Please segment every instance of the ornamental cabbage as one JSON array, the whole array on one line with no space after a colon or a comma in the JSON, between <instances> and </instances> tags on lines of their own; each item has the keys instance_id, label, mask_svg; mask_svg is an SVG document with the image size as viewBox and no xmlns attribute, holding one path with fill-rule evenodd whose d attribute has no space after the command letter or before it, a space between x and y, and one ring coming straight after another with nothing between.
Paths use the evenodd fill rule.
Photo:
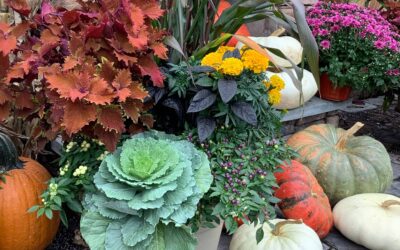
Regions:
<instances>
[{"instance_id":1,"label":"ornamental cabbage","mask_svg":"<svg viewBox=\"0 0 400 250\"><path fill-rule=\"evenodd\" d=\"M175 136L155 131L151 131L136 135L124 142L122 146L104 159L94 177L95 191L85 193L83 202L85 210L81 222L81 233L91 249L136 249L141 250L148 249L187 250L195 248L196 241L192 236L190 230L184 224L195 215L198 203L204 194L210 187L213 180L207 156L188 141L180 140Z\"/></svg>"}]
</instances>

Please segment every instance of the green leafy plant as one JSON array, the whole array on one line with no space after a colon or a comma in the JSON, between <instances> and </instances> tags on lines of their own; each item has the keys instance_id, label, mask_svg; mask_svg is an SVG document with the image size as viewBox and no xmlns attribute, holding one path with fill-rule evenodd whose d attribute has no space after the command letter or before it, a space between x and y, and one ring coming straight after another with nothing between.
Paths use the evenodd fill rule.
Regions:
<instances>
[{"instance_id":1,"label":"green leafy plant","mask_svg":"<svg viewBox=\"0 0 400 250\"><path fill-rule=\"evenodd\" d=\"M200 142L195 130L187 133L187 139L196 143L197 146L207 153L211 163L212 171L215 177L210 190L202 200L199 206L199 212L192 221L194 230L201 226L208 225L212 226L212 222L218 223L219 218L225 221L225 225L228 231L233 234L238 227L238 219L242 219L245 223L250 222L261 223L276 216L274 206L280 200L275 198L273 188L278 187L274 175L275 172L280 171L278 167L295 155L294 152L285 144L283 140L272 138L268 132L262 129L241 129L222 126L218 128L212 137L208 140L204 142Z\"/></svg>"},{"instance_id":2,"label":"green leafy plant","mask_svg":"<svg viewBox=\"0 0 400 250\"><path fill-rule=\"evenodd\" d=\"M66 216L63 204L73 211L78 213L82 213L82 208L81 201L83 192L94 190L93 177L102 161L108 153L106 150L105 145L100 141L81 136L77 136L64 147L58 163L60 167L58 177L54 177L50 180L48 189L41 195L42 201L41 203L34 206L28 211L33 212L37 212L37 217L49 214L51 212L45 213L46 210L60 211L60 217L64 225L68 226L68 220Z\"/></svg>"},{"instance_id":3,"label":"green leafy plant","mask_svg":"<svg viewBox=\"0 0 400 250\"><path fill-rule=\"evenodd\" d=\"M173 36L166 39L166 44L174 48L169 59L171 63L178 64L183 60L187 61L190 56L194 56L199 60L206 54L216 49L228 41L237 30L244 24L267 18L285 28L293 36L300 40L304 48L304 55L312 72L319 84L319 57L318 46L306 21L305 10L304 6L300 0L293 0L289 1L279 0L275 1L255 0L237 0L228 8L219 15L216 12L222 0L198 0L178 1L162 0L161 5L166 11L161 23L162 27L170 31ZM281 11L280 6L288 6L292 6L294 11L294 19Z\"/></svg>"},{"instance_id":4,"label":"green leafy plant","mask_svg":"<svg viewBox=\"0 0 400 250\"><path fill-rule=\"evenodd\" d=\"M102 162L99 169L94 177L95 191L85 191L84 204L85 211L81 221L81 232L86 241L92 249L115 249L117 245L120 248L153 249L157 247L161 249L195 249L196 240L191 236L191 232L185 225L188 219L192 218L195 214L198 202L209 188L213 179L210 170L209 162L205 153L196 149L192 143L161 132L151 131L136 135L126 141L114 153L107 156Z\"/></svg>"},{"instance_id":5,"label":"green leafy plant","mask_svg":"<svg viewBox=\"0 0 400 250\"><path fill-rule=\"evenodd\" d=\"M217 126L226 126L241 127L249 125L275 131L275 127L279 122L280 114L272 109L272 104L280 102L280 92L284 87L284 81L276 75L272 78L276 81L270 81L265 73L269 63L268 58L254 50L247 48L240 50L226 46L221 46L217 51L207 54L201 62L193 60L188 63L184 62L178 65L172 65L167 77L169 93L165 92L161 97L160 102L169 104L176 112L181 120L185 120L191 126L197 127L200 140L203 141L211 136Z\"/></svg>"}]
</instances>

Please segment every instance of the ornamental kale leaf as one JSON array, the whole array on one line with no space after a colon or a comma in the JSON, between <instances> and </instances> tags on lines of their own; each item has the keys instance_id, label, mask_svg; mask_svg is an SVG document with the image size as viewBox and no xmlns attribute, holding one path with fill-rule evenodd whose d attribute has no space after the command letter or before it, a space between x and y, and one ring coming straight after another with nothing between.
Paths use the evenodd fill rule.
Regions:
<instances>
[{"instance_id":1,"label":"ornamental kale leaf","mask_svg":"<svg viewBox=\"0 0 400 250\"><path fill-rule=\"evenodd\" d=\"M177 137L160 132L151 131L136 135L124 142L122 146L104 159L94 177L96 192L85 192L84 203L85 212L81 221L81 232L91 249L146 249L187 250L195 248L196 241L192 236L190 231L184 224L195 215L198 202L211 186L212 178L208 158L204 153L196 149L194 145Z\"/></svg>"}]
</instances>

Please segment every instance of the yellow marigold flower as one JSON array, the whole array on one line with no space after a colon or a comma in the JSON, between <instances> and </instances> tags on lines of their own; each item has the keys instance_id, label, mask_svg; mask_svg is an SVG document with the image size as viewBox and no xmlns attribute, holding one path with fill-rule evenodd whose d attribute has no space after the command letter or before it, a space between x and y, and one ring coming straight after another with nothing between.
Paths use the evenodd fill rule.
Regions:
<instances>
[{"instance_id":1,"label":"yellow marigold flower","mask_svg":"<svg viewBox=\"0 0 400 250\"><path fill-rule=\"evenodd\" d=\"M262 82L267 89L268 89L272 86L271 85L270 81L264 79Z\"/></svg>"},{"instance_id":2,"label":"yellow marigold flower","mask_svg":"<svg viewBox=\"0 0 400 250\"><path fill-rule=\"evenodd\" d=\"M249 50L244 51L242 55L242 60L245 68L250 70L257 74L259 74L263 72L265 72L269 65L269 61L268 58L256 51L251 49L247 49Z\"/></svg>"},{"instance_id":3,"label":"yellow marigold flower","mask_svg":"<svg viewBox=\"0 0 400 250\"><path fill-rule=\"evenodd\" d=\"M202 59L201 64L203 66L209 66L214 68L217 70L218 70L222 62L223 54L214 52L208 54Z\"/></svg>"},{"instance_id":4,"label":"yellow marigold flower","mask_svg":"<svg viewBox=\"0 0 400 250\"><path fill-rule=\"evenodd\" d=\"M235 47L227 46L220 46L216 52L217 53L221 53L222 55L226 53L224 52L231 51L235 50Z\"/></svg>"},{"instance_id":5,"label":"yellow marigold flower","mask_svg":"<svg viewBox=\"0 0 400 250\"><path fill-rule=\"evenodd\" d=\"M268 92L268 102L272 105L279 104L281 100L281 95L280 91L276 89L273 89Z\"/></svg>"},{"instance_id":6,"label":"yellow marigold flower","mask_svg":"<svg viewBox=\"0 0 400 250\"><path fill-rule=\"evenodd\" d=\"M234 58L228 58L224 60L223 61L219 69L221 73L225 74L226 75L237 76L241 74L243 70L244 67L242 62L240 59Z\"/></svg>"},{"instance_id":7,"label":"yellow marigold flower","mask_svg":"<svg viewBox=\"0 0 400 250\"><path fill-rule=\"evenodd\" d=\"M284 89L285 85L284 81L280 76L275 74L270 77L270 82L273 88L274 88L280 91L280 90Z\"/></svg>"}]
</instances>

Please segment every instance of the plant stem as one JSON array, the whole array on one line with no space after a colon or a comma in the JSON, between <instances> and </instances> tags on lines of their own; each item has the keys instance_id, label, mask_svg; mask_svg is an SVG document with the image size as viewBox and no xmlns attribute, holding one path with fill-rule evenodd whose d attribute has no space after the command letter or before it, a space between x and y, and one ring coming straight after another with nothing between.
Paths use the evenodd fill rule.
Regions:
<instances>
[{"instance_id":1,"label":"plant stem","mask_svg":"<svg viewBox=\"0 0 400 250\"><path fill-rule=\"evenodd\" d=\"M284 220L286 221L281 221L276 224L275 225L275 226L271 233L276 236L279 236L280 235L280 231L281 229L284 225L293 224L300 224L304 223L300 220Z\"/></svg>"},{"instance_id":2,"label":"plant stem","mask_svg":"<svg viewBox=\"0 0 400 250\"><path fill-rule=\"evenodd\" d=\"M400 201L396 200L385 200L387 201L383 202L381 206L384 208L388 208L393 205L400 205Z\"/></svg>"},{"instance_id":3,"label":"plant stem","mask_svg":"<svg viewBox=\"0 0 400 250\"><path fill-rule=\"evenodd\" d=\"M348 139L352 136L359 130L364 126L364 124L360 122L358 122L355 124L349 129L341 136L336 144L336 148L339 150L343 150L344 149Z\"/></svg>"}]
</instances>

